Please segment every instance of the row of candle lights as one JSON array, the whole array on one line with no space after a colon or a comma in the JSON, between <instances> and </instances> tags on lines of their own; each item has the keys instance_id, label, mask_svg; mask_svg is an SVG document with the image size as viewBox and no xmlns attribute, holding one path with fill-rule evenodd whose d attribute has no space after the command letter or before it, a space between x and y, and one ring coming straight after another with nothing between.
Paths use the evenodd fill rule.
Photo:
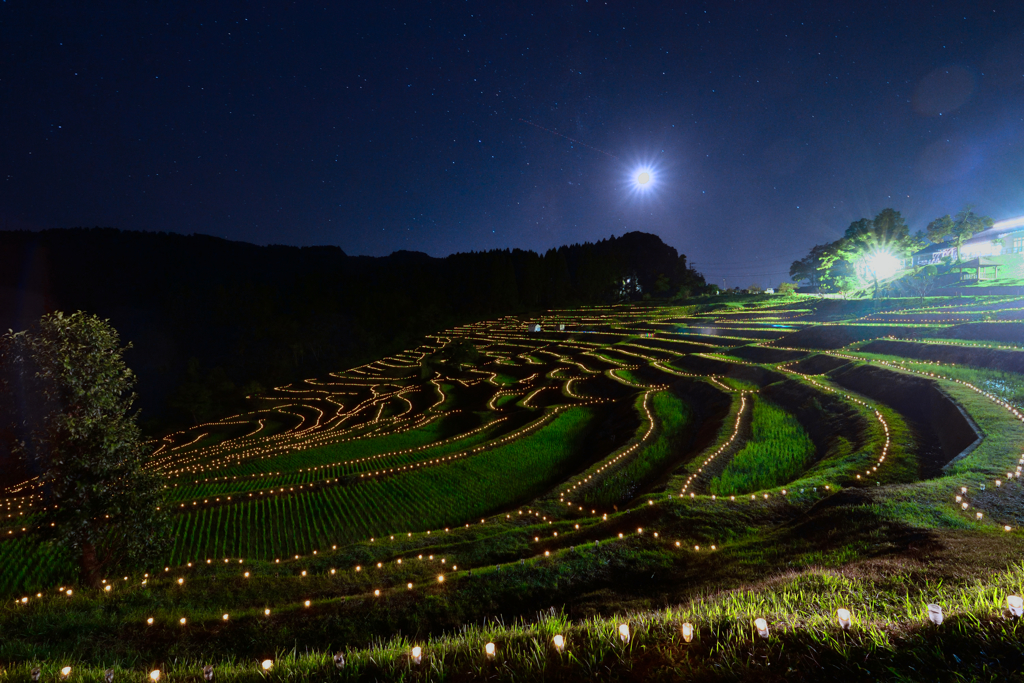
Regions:
<instances>
[{"instance_id":1,"label":"row of candle lights","mask_svg":"<svg viewBox=\"0 0 1024 683\"><path fill-rule=\"evenodd\" d=\"M962 385L978 393L1006 410L1015 418L1024 423L1024 414L1012 404L964 380L942 376L935 373L922 371L904 367L896 363L884 360L875 360L879 364L913 374L938 379L945 379ZM1024 453L1018 460L1015 471L1007 473L1007 479L1019 478L1024 470ZM961 487L961 494L956 496L955 500L966 513L970 506L963 498L967 491L967 487ZM865 359L859 357L832 351L826 354L854 361L860 361ZM837 392L805 375L801 375L808 381L828 391ZM976 520L980 521L985 517L981 511L976 511L975 516ZM885 424L886 438L886 451L889 444L889 428ZM937 361L923 361L924 364L945 365ZM872 408L880 421L885 422L878 410ZM796 374L800 374L781 365L779 369ZM997 478L994 482L997 488L1001 488L1003 482ZM1004 524L1003 529L1007 532L1012 531L1013 526ZM848 396L846 397L867 405L855 398ZM862 342L852 342L848 347ZM986 485L982 484L980 489L984 490ZM880 457L879 464L885 459Z\"/></svg>"},{"instance_id":2,"label":"row of candle lights","mask_svg":"<svg viewBox=\"0 0 1024 683\"><path fill-rule=\"evenodd\" d=\"M742 418L746 408L747 396L747 392L741 390L740 395L740 404L737 411L733 431L728 440L722 444L719 448L707 457L698 469L689 476L681 489L680 494L685 494L697 478L702 472L704 467L707 467L715 458L723 453L735 440L739 434L741 426ZM691 492L691 499L696 494Z\"/></svg>"},{"instance_id":3,"label":"row of candle lights","mask_svg":"<svg viewBox=\"0 0 1024 683\"><path fill-rule=\"evenodd\" d=\"M884 463L891 445L891 436L888 424L881 412L875 407L860 399L850 394L843 393L818 381L811 377L795 371L786 366L793 364L789 363L778 367L782 371L797 375L817 387L827 392L841 395L846 399L857 403L872 411L875 418L880 424L885 434L885 440L879 456L874 466L865 472L865 476L871 476L877 472L878 467ZM860 479L861 475L857 474L855 479Z\"/></svg>"},{"instance_id":4,"label":"row of candle lights","mask_svg":"<svg viewBox=\"0 0 1024 683\"><path fill-rule=\"evenodd\" d=\"M1017 618L1024 616L1024 599L1016 595L1008 595L1006 599L1008 611L1012 617ZM936 626L943 624L944 616L941 605L932 603L926 606L928 620ZM852 612L846 608L838 608L835 615L837 623L842 630L850 630L852 626ZM758 617L753 620L753 625L760 638L767 639L770 635L769 623L764 617ZM616 632L621 643L626 646L632 641L632 635L628 623L619 623ZM680 625L680 634L684 642L691 643L697 631L692 623L685 622ZM425 651L422 646L416 645L409 650L409 658L412 664L421 665ZM554 635L551 640L552 647L560 654L564 652L567 646L567 639L562 633ZM484 646L484 655L489 661L497 656L497 645L493 642L487 642ZM265 672L272 671L275 662L271 659L263 659L258 666ZM345 666L344 654L337 653L331 659L339 670ZM148 676L153 683L160 681L162 673L159 669L153 669ZM213 679L213 665L206 665L203 670L204 678L208 681ZM61 678L65 680L71 676L73 669L68 665L59 670ZM32 681L38 681L41 673L39 667L31 671ZM107 683L113 682L113 670L108 669L105 676ZM228 620L228 615L224 614L224 619ZM180 623L185 624L184 617Z\"/></svg>"},{"instance_id":5,"label":"row of candle lights","mask_svg":"<svg viewBox=\"0 0 1024 683\"><path fill-rule=\"evenodd\" d=\"M565 502L571 509L573 502L564 499L574 491L591 483L594 478L598 477L612 466L638 449L645 443L652 433L655 427L655 422L649 407L649 399L654 390L647 390L643 396L642 407L645 413L647 424L647 430L640 439L629 447L609 459L591 473L574 484L560 494L560 502ZM596 515L596 510L591 512Z\"/></svg>"}]
</instances>

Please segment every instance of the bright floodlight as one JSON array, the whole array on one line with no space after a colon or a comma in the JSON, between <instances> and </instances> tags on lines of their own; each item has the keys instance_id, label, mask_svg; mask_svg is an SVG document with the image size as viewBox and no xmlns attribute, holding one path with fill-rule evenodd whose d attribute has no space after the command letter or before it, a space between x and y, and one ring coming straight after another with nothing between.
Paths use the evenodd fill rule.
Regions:
<instances>
[{"instance_id":1,"label":"bright floodlight","mask_svg":"<svg viewBox=\"0 0 1024 683\"><path fill-rule=\"evenodd\" d=\"M900 261L892 253L885 251L878 251L869 255L867 259L867 269L878 279L885 279L893 276L900 269Z\"/></svg>"}]
</instances>

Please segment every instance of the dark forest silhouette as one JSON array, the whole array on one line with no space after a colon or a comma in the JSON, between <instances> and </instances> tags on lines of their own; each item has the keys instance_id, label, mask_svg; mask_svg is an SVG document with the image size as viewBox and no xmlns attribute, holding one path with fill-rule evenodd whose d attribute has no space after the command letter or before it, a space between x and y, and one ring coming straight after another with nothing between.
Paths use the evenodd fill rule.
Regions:
<instances>
[{"instance_id":1,"label":"dark forest silhouette","mask_svg":"<svg viewBox=\"0 0 1024 683\"><path fill-rule=\"evenodd\" d=\"M403 250L384 257L351 257L336 247L259 246L207 236L76 228L35 232L0 232L0 329L26 329L45 312L83 310L108 319L132 347L125 358L138 375L143 421L151 431L221 416L243 407L245 395L266 387L350 367L419 343L423 335L465 322L496 316L577 304L596 304L646 297L666 298L700 292L705 280L672 248L653 235L633 232L592 243L563 246L541 254L517 249L455 254L441 259Z\"/></svg>"}]
</instances>

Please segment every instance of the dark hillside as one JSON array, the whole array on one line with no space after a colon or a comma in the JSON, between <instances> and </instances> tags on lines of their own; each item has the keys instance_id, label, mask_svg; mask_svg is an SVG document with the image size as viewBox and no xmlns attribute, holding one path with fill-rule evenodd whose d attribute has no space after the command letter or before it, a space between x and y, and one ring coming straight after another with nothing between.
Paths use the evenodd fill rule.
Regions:
<instances>
[{"instance_id":1,"label":"dark hillside","mask_svg":"<svg viewBox=\"0 0 1024 683\"><path fill-rule=\"evenodd\" d=\"M417 344L423 335L472 320L568 304L601 303L651 292L664 296L703 285L703 277L686 267L686 259L655 236L636 232L590 244L565 246L542 255L519 250L456 254L442 259L402 250L383 258L350 257L337 247L258 246L202 235L132 232L96 228L26 232L0 232L0 329L24 329L45 312L83 310L108 318L133 347L126 358L139 377L140 405L152 429L222 416L243 407L243 396L265 388L359 364Z\"/></svg>"}]
</instances>

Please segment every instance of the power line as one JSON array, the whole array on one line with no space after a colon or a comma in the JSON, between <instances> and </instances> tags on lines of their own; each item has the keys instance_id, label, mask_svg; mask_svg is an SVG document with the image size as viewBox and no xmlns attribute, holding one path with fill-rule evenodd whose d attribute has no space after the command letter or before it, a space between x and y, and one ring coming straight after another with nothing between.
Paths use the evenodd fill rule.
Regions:
<instances>
[{"instance_id":1,"label":"power line","mask_svg":"<svg viewBox=\"0 0 1024 683\"><path fill-rule=\"evenodd\" d=\"M699 270L703 269L710 270L722 270L724 269L735 270L763 269L765 265L769 266L772 264L762 264L759 266L739 266L735 267L721 266L706 267L700 264L696 264L694 267ZM784 266L780 265L778 266L781 268ZM784 267L788 270L788 266Z\"/></svg>"},{"instance_id":2,"label":"power line","mask_svg":"<svg viewBox=\"0 0 1024 683\"><path fill-rule=\"evenodd\" d=\"M787 256L773 256L765 258L757 258L747 261L743 261L711 262L710 263L702 261L699 259L688 259L695 262L705 263L707 265L728 265L753 264L762 263L768 261L775 261L792 260ZM802 250L801 255L806 255L807 252L803 251Z\"/></svg>"},{"instance_id":3,"label":"power line","mask_svg":"<svg viewBox=\"0 0 1024 683\"><path fill-rule=\"evenodd\" d=\"M723 278L731 278L735 275L735 278L767 278L772 275L787 275L791 272L787 270L777 270L774 272L729 272L714 274L703 272L701 274L708 276L717 280Z\"/></svg>"}]
</instances>

